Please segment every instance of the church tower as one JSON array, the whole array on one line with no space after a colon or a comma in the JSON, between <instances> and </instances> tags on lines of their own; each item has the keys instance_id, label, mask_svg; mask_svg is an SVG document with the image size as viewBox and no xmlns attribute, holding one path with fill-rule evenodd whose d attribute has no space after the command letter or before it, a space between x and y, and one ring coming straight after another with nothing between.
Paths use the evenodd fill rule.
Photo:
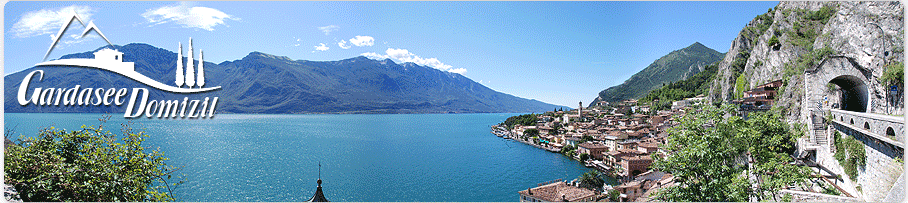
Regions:
<instances>
[{"instance_id":1,"label":"church tower","mask_svg":"<svg viewBox=\"0 0 908 203\"><path fill-rule=\"evenodd\" d=\"M320 162L319 164L319 177L317 181L317 188L315 194L306 202L331 202L325 198L323 193L321 185L322 181L320 178Z\"/></svg>"}]
</instances>

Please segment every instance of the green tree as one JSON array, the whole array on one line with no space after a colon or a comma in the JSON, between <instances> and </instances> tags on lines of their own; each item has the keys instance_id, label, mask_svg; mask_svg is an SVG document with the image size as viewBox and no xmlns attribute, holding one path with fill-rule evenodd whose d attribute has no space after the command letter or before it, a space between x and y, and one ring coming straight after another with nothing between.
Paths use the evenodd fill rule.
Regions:
<instances>
[{"instance_id":1,"label":"green tree","mask_svg":"<svg viewBox=\"0 0 908 203\"><path fill-rule=\"evenodd\" d=\"M584 162L583 161L589 160L587 159L591 158L588 156L590 155L586 153L582 153L579 155L580 161Z\"/></svg>"},{"instance_id":2,"label":"green tree","mask_svg":"<svg viewBox=\"0 0 908 203\"><path fill-rule=\"evenodd\" d=\"M603 178L602 179L603 174L602 174L597 170L592 170L582 174L578 178L580 182L580 187L581 187L593 190L600 191L603 186L605 182Z\"/></svg>"},{"instance_id":3,"label":"green tree","mask_svg":"<svg viewBox=\"0 0 908 203\"><path fill-rule=\"evenodd\" d=\"M608 193L608 195L609 201L614 202L618 202L620 200L619 198L621 194L620 191L616 190L610 190Z\"/></svg>"},{"instance_id":4,"label":"green tree","mask_svg":"<svg viewBox=\"0 0 908 203\"><path fill-rule=\"evenodd\" d=\"M665 149L671 153L666 157L657 157L653 167L659 170L672 173L680 184L676 186L665 188L656 193L656 198L666 201L749 201L751 196L764 200L776 201L774 193L784 187L804 182L811 172L808 168L789 164L792 160L789 155L793 152L796 139L802 134L799 128L793 128L787 123L783 121L780 112L769 112L753 113L748 120L734 116L734 107L730 105L716 107L707 105L682 117L680 125L669 130L669 136ZM761 181L750 181L749 176L755 176Z\"/></svg>"},{"instance_id":5,"label":"green tree","mask_svg":"<svg viewBox=\"0 0 908 203\"><path fill-rule=\"evenodd\" d=\"M592 136L588 135L583 135L581 138L580 143L590 142L591 141L595 140Z\"/></svg>"},{"instance_id":6,"label":"green tree","mask_svg":"<svg viewBox=\"0 0 908 203\"><path fill-rule=\"evenodd\" d=\"M561 149L560 153L565 154L571 151L574 151L575 150L574 146L570 145L566 145Z\"/></svg>"},{"instance_id":7,"label":"green tree","mask_svg":"<svg viewBox=\"0 0 908 203\"><path fill-rule=\"evenodd\" d=\"M904 68L902 62L898 62L887 66L883 74L880 78L880 82L887 86L894 86L903 87L904 79Z\"/></svg>"},{"instance_id":8,"label":"green tree","mask_svg":"<svg viewBox=\"0 0 908 203\"><path fill-rule=\"evenodd\" d=\"M778 49L778 47L780 44L780 42L776 35L774 35L769 39L768 43L769 47L772 47L774 49Z\"/></svg>"},{"instance_id":9,"label":"green tree","mask_svg":"<svg viewBox=\"0 0 908 203\"><path fill-rule=\"evenodd\" d=\"M508 129L512 129L513 125L519 124L525 126L530 126L535 125L538 120L537 116L539 116L536 114L525 114L523 115L513 116L506 119L502 124L504 124Z\"/></svg>"},{"instance_id":10,"label":"green tree","mask_svg":"<svg viewBox=\"0 0 908 203\"><path fill-rule=\"evenodd\" d=\"M525 136L533 137L537 137L539 135L539 131L536 129L528 129L524 131Z\"/></svg>"},{"instance_id":11,"label":"green tree","mask_svg":"<svg viewBox=\"0 0 908 203\"><path fill-rule=\"evenodd\" d=\"M856 181L858 173L857 172L859 167L863 168L865 164L866 158L864 144L850 136L843 136L837 131L834 132L834 144L837 150L833 157L840 163L844 171L852 180Z\"/></svg>"},{"instance_id":12,"label":"green tree","mask_svg":"<svg viewBox=\"0 0 908 203\"><path fill-rule=\"evenodd\" d=\"M564 154L569 157L574 157L576 154L576 150L571 150L564 153Z\"/></svg>"},{"instance_id":13,"label":"green tree","mask_svg":"<svg viewBox=\"0 0 908 203\"><path fill-rule=\"evenodd\" d=\"M735 91L735 97L738 98L743 98L743 94L746 90L747 92L747 79L745 76L745 74L739 74L739 75L736 80Z\"/></svg>"},{"instance_id":14,"label":"green tree","mask_svg":"<svg viewBox=\"0 0 908 203\"><path fill-rule=\"evenodd\" d=\"M176 169L167 165L166 159L161 151L153 150L147 153L142 143L148 135L141 131L136 132L126 124L121 125L122 137L104 130L103 124L95 128L82 126L81 130L76 131L56 130L52 127L46 128L34 137L19 136L18 143L5 149L5 183L12 185L19 193L20 198L25 201L174 201L170 188L183 182L167 182Z\"/></svg>"}]
</instances>

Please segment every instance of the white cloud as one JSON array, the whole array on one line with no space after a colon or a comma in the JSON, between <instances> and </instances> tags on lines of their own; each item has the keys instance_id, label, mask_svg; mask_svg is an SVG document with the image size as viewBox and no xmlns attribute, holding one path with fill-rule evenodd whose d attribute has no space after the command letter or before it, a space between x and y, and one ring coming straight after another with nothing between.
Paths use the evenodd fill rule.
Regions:
<instances>
[{"instance_id":1,"label":"white cloud","mask_svg":"<svg viewBox=\"0 0 908 203\"><path fill-rule=\"evenodd\" d=\"M391 59L398 62L404 62L402 63L410 62L414 63L418 65L426 66L430 67L444 71L461 74L465 73L467 70L464 68L453 68L453 66L445 64L436 58L423 58L412 53L405 49L400 49L388 48L384 55L372 52L360 54L368 58L381 60L384 59Z\"/></svg>"},{"instance_id":2,"label":"white cloud","mask_svg":"<svg viewBox=\"0 0 908 203\"><path fill-rule=\"evenodd\" d=\"M372 52L368 52L361 54L361 55L371 59L381 60L389 58L385 55L383 55Z\"/></svg>"},{"instance_id":3,"label":"white cloud","mask_svg":"<svg viewBox=\"0 0 908 203\"><path fill-rule=\"evenodd\" d=\"M74 5L57 9L45 9L24 13L13 25L9 31L16 37L23 38L55 33L67 23L72 13L75 13L87 24L95 10L87 6L78 6Z\"/></svg>"},{"instance_id":4,"label":"white cloud","mask_svg":"<svg viewBox=\"0 0 908 203\"><path fill-rule=\"evenodd\" d=\"M339 43L338 41L338 46L343 49L348 49L352 47L353 46L347 45L347 42L343 40L342 39Z\"/></svg>"},{"instance_id":5,"label":"white cloud","mask_svg":"<svg viewBox=\"0 0 908 203\"><path fill-rule=\"evenodd\" d=\"M453 69L447 70L450 72L461 74L464 74L467 70L464 68L455 68L457 69Z\"/></svg>"},{"instance_id":6,"label":"white cloud","mask_svg":"<svg viewBox=\"0 0 908 203\"><path fill-rule=\"evenodd\" d=\"M361 47L364 46L373 46L374 44L374 38L370 36L357 36L348 40L353 45Z\"/></svg>"},{"instance_id":7,"label":"white cloud","mask_svg":"<svg viewBox=\"0 0 908 203\"><path fill-rule=\"evenodd\" d=\"M317 51L325 51L329 50L329 48L326 44L322 43L321 42L319 46L314 46L315 50L316 51L312 51L313 53Z\"/></svg>"},{"instance_id":8,"label":"white cloud","mask_svg":"<svg viewBox=\"0 0 908 203\"><path fill-rule=\"evenodd\" d=\"M339 26L333 25L327 25L329 26L318 27L318 29L322 31L325 35L330 35L330 33L338 30L339 28Z\"/></svg>"},{"instance_id":9,"label":"white cloud","mask_svg":"<svg viewBox=\"0 0 908 203\"><path fill-rule=\"evenodd\" d=\"M180 2L180 5L170 6L165 6L149 10L141 15L149 22L155 25L172 22L187 28L197 28L212 31L215 26L222 24L226 26L225 20L239 20L239 18L229 15L219 10L206 7L192 6L187 2Z\"/></svg>"}]
</instances>

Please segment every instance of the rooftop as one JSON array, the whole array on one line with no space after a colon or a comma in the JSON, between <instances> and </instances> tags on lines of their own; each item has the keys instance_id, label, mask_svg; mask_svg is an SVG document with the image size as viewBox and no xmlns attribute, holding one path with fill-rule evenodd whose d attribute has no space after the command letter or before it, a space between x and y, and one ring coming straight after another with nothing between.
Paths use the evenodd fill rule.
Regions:
<instances>
[{"instance_id":1,"label":"rooftop","mask_svg":"<svg viewBox=\"0 0 908 203\"><path fill-rule=\"evenodd\" d=\"M602 144L584 143L582 143L577 146L589 149L596 149L609 148L606 145Z\"/></svg>"},{"instance_id":2,"label":"rooftop","mask_svg":"<svg viewBox=\"0 0 908 203\"><path fill-rule=\"evenodd\" d=\"M588 199L595 196L595 192L584 188L575 187L563 182L556 182L553 183L526 190L519 191L518 193L525 196L530 196L543 201L552 202L562 202L585 201L589 201Z\"/></svg>"}]
</instances>

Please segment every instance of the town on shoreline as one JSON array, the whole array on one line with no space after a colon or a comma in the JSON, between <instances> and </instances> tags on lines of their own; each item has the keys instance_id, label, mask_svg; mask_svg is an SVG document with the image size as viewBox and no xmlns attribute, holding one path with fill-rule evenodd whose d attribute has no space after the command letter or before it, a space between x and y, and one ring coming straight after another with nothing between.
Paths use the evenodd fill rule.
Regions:
<instances>
[{"instance_id":1,"label":"town on shoreline","mask_svg":"<svg viewBox=\"0 0 908 203\"><path fill-rule=\"evenodd\" d=\"M586 201L608 200L617 201L649 201L650 193L656 189L669 186L674 182L671 174L652 170L653 156L665 156L666 152L659 146L667 143L668 129L679 124L675 119L689 111L692 106L704 103L706 99L702 94L695 97L673 102L671 109L663 110L652 109L647 105L638 105L638 100L627 100L613 103L602 101L585 109L581 101L577 109L567 111L558 109L540 114L526 114L512 117L502 123L491 126L492 133L505 139L509 139L552 152L559 153L581 162L586 166L618 180L621 185L613 186L606 184L600 189L607 192L599 194L588 189L578 187L579 181L553 181L539 184L538 187L519 191L521 197L520 201ZM556 193L563 193L562 196L551 196ZM609 193L616 197L609 198Z\"/></svg>"}]
</instances>

